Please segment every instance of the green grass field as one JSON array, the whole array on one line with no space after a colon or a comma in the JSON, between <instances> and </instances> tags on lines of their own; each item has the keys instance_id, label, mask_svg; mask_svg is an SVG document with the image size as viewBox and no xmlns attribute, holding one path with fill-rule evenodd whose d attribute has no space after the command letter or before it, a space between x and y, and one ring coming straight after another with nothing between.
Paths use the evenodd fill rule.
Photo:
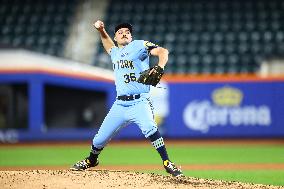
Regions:
<instances>
[{"instance_id":1,"label":"green grass field","mask_svg":"<svg viewBox=\"0 0 284 189\"><path fill-rule=\"evenodd\" d=\"M235 164L278 164L284 164L284 149L282 145L207 145L168 145L168 152L172 160L178 164L183 165L212 165ZM89 145L84 146L72 145L48 146L42 146L0 146L0 167L3 171L5 167L18 166L66 166L67 168L74 163L88 155L89 151ZM230 170L226 169L222 170L184 170L184 175L201 178L218 179L232 181L238 181L250 183L254 183L276 185L284 186L284 169L260 169L234 169ZM104 149L100 157L100 165L161 165L161 161L159 156L151 146L137 145L139 146L129 145L110 145ZM166 174L161 170L144 170L140 172L150 172L160 174Z\"/></svg>"}]
</instances>

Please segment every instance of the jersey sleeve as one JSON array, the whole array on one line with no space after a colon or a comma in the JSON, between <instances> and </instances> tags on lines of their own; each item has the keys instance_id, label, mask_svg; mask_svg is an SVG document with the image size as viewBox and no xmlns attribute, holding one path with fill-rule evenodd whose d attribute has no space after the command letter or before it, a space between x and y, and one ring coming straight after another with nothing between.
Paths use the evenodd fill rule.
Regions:
<instances>
[{"instance_id":1,"label":"jersey sleeve","mask_svg":"<svg viewBox=\"0 0 284 189\"><path fill-rule=\"evenodd\" d=\"M144 47L148 53L149 54L151 53L149 52L153 49L158 47L159 46L153 43L148 41L144 41L143 43Z\"/></svg>"},{"instance_id":2,"label":"jersey sleeve","mask_svg":"<svg viewBox=\"0 0 284 189\"><path fill-rule=\"evenodd\" d=\"M118 48L115 46L110 49L110 54L109 54L112 62L113 62L115 57L117 53Z\"/></svg>"},{"instance_id":3,"label":"jersey sleeve","mask_svg":"<svg viewBox=\"0 0 284 189\"><path fill-rule=\"evenodd\" d=\"M114 46L110 49L110 56L113 56L117 50L117 48L118 47Z\"/></svg>"}]
</instances>

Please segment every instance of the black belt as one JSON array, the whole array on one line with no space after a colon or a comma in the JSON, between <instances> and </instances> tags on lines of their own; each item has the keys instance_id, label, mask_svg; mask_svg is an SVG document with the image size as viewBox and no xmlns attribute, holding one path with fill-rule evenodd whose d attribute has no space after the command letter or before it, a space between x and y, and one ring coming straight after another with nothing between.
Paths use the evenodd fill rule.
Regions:
<instances>
[{"instance_id":1,"label":"black belt","mask_svg":"<svg viewBox=\"0 0 284 189\"><path fill-rule=\"evenodd\" d=\"M137 99L141 98L140 97L140 94L135 94L137 95L126 95L118 96L117 99L120 100L127 101L131 101Z\"/></svg>"}]
</instances>

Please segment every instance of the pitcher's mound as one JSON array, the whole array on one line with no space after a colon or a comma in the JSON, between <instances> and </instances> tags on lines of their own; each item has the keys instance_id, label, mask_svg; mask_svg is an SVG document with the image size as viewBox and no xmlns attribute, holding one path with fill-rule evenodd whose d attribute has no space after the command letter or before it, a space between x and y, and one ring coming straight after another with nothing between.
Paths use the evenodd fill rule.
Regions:
<instances>
[{"instance_id":1,"label":"pitcher's mound","mask_svg":"<svg viewBox=\"0 0 284 189\"><path fill-rule=\"evenodd\" d=\"M166 189L181 188L185 188L189 189L194 188L217 188L221 189L238 188L256 189L257 188L282 188L284 187L269 186L265 185L247 184L236 182L229 182L194 178L190 177L176 178L169 176L165 176L153 174L130 172L122 171L92 170L79 172L67 170L33 170L31 171L0 171L0 185L2 189L32 189L30 188L39 189L78 189L82 188L87 189L101 188L106 189L112 188L117 189L140 188L147 189L151 188L156 189L161 188Z\"/></svg>"}]
</instances>

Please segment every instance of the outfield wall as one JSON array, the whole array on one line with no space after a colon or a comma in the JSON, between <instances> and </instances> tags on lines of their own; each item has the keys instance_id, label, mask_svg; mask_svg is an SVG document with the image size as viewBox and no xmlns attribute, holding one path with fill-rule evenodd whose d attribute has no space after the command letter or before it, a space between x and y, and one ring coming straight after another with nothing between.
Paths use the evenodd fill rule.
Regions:
<instances>
[{"instance_id":1,"label":"outfield wall","mask_svg":"<svg viewBox=\"0 0 284 189\"><path fill-rule=\"evenodd\" d=\"M163 82L151 90L156 121L162 134L168 138L180 138L184 139L193 138L232 138L248 137L267 138L284 137L284 76L275 77L243 76L199 76L189 77L173 75L165 75ZM106 112L102 110L102 104L94 103L93 110L98 113L106 114L116 97L114 84L111 77L100 77L105 70L91 71L90 66L86 70L72 66L57 67L53 65L43 64L45 67L34 65L23 67L10 64L0 64L0 84L5 86L18 84L26 86L27 106L27 128L0 128L0 142L36 141L41 140L91 140L99 128L99 121L88 127L84 126L84 121L76 122L79 118L72 122L72 117L77 117L76 113L68 114L68 110L74 108L81 104L89 104L88 100L83 99L92 93L85 94L86 91L96 94L101 94ZM133 124L122 129L115 139L140 139L144 138L137 126ZM54 100L48 91L54 91L53 97L60 96L55 105L50 106L49 102ZM73 101L66 97L75 90L78 97ZM90 117L90 112L85 112L84 118ZM79 123L75 126L68 125L69 123ZM61 95L61 87L69 90L64 90Z\"/></svg>"},{"instance_id":2,"label":"outfield wall","mask_svg":"<svg viewBox=\"0 0 284 189\"><path fill-rule=\"evenodd\" d=\"M156 117L161 131L164 136L170 138L233 138L248 137L267 138L284 137L284 80L280 79L275 80L270 78L262 79L245 79L240 78L233 81L228 76L227 80L214 80L212 77L210 81L189 81L179 82L173 81L163 82L160 88L154 88L153 97ZM97 125L92 128L55 128L47 129L43 110L44 106L43 102L44 94L43 86L47 83L51 83L58 86L62 85L73 88L84 88L89 90L104 91L107 93L107 109L109 109L115 98L115 91L113 83L99 80L86 80L71 78L50 74L37 74L33 73L19 74L15 75L11 73L7 74L2 73L0 77L2 83L9 80L6 78L13 78L13 82L25 82L24 78L31 78L27 80L29 87L30 108L29 111L29 126L28 130L1 130L0 139L5 142L11 141L52 140L91 140L99 126ZM144 138L137 126L132 124L122 130L115 138L118 139L140 139Z\"/></svg>"}]
</instances>

